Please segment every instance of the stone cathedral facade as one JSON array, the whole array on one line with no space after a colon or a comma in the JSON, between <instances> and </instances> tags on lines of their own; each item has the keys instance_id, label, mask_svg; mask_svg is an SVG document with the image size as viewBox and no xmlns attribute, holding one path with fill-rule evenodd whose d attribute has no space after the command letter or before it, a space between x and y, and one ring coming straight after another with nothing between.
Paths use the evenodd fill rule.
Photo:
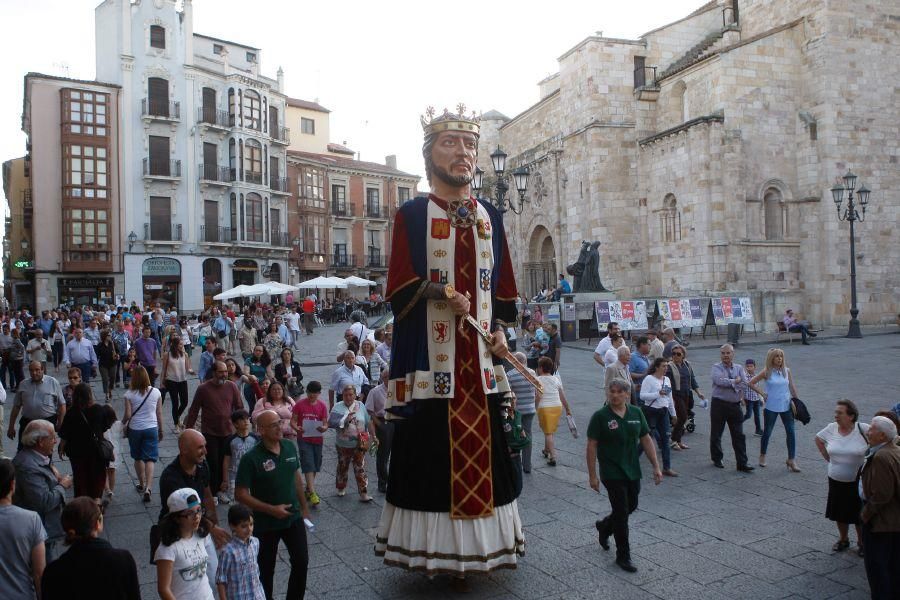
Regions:
<instances>
[{"instance_id":1,"label":"stone cathedral facade","mask_svg":"<svg viewBox=\"0 0 900 600\"><path fill-rule=\"evenodd\" d=\"M864 223L856 223L859 313L863 325L893 321L900 310L900 164L900 0L716 0L675 22L631 40L590 36L559 56L559 71L539 83L540 101L511 119L494 110L483 115L479 165L491 175L490 154L499 144L508 155L507 170L526 164L532 173L523 214L506 213L508 236L521 292L530 296L575 260L582 240L601 240L601 281L622 299L733 294L750 295L757 321L772 324L790 306L820 325L841 325L849 320L849 224L839 222L829 188L850 168L872 192Z\"/></svg>"}]
</instances>

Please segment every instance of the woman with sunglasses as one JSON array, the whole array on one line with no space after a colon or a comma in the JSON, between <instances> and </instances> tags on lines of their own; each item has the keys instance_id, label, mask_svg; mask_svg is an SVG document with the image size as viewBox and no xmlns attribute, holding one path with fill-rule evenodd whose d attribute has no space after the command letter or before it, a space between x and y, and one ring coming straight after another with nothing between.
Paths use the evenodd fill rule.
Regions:
<instances>
[{"instance_id":1,"label":"woman with sunglasses","mask_svg":"<svg viewBox=\"0 0 900 600\"><path fill-rule=\"evenodd\" d=\"M673 429L671 437L671 448L677 450L684 450L690 448L682 440L689 414L694 405L693 396L694 392L702 401L706 398L700 390L691 365L686 359L686 349L680 345L675 345L672 349L672 362L668 368L667 374L672 386L672 397L675 407L677 420Z\"/></svg>"},{"instance_id":2,"label":"woman with sunglasses","mask_svg":"<svg viewBox=\"0 0 900 600\"><path fill-rule=\"evenodd\" d=\"M202 519L201 501L193 488L182 488L173 492L167 499L168 514L160 522L161 541L155 555L157 570L157 587L161 600L215 600L207 574L209 561L208 546L208 531Z\"/></svg>"}]
</instances>

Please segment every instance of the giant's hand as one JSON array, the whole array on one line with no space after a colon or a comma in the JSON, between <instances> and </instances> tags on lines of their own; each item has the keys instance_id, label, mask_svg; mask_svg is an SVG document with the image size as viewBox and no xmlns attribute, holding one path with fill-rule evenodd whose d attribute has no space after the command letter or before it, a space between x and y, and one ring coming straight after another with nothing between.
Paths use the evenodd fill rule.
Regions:
<instances>
[{"instance_id":1,"label":"giant's hand","mask_svg":"<svg viewBox=\"0 0 900 600\"><path fill-rule=\"evenodd\" d=\"M450 307L454 314L458 316L463 316L469 313L470 307L470 300L464 295L456 292L448 301Z\"/></svg>"},{"instance_id":2,"label":"giant's hand","mask_svg":"<svg viewBox=\"0 0 900 600\"><path fill-rule=\"evenodd\" d=\"M505 357L508 352L506 338L502 330L495 330L491 336L490 351L495 355L501 357Z\"/></svg>"}]
</instances>

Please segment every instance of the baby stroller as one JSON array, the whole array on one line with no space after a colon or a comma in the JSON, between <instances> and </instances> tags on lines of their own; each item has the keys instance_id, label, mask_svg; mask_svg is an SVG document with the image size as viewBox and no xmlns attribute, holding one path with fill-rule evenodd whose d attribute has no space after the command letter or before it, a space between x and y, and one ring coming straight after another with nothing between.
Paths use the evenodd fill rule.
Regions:
<instances>
[{"instance_id":1,"label":"baby stroller","mask_svg":"<svg viewBox=\"0 0 900 600\"><path fill-rule=\"evenodd\" d=\"M695 430L695 422L694 420L695 414L693 410L689 408L687 415L687 419L685 425L685 431L688 433L693 433Z\"/></svg>"}]
</instances>

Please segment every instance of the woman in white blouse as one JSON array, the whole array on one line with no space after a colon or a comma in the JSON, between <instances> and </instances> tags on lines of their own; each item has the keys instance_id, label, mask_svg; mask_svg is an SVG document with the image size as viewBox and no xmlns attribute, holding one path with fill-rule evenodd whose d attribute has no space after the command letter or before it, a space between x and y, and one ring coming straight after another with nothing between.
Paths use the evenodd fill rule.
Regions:
<instances>
[{"instance_id":1,"label":"woman in white blouse","mask_svg":"<svg viewBox=\"0 0 900 600\"><path fill-rule=\"evenodd\" d=\"M646 377L641 384L640 398L643 403L643 410L652 435L656 440L662 454L663 468L663 474L672 477L679 476L671 467L671 449L669 441L670 425L677 418L674 403L672 399L672 387L669 378L665 375L668 365L668 359L658 358L653 361Z\"/></svg>"},{"instance_id":2,"label":"woman in white blouse","mask_svg":"<svg viewBox=\"0 0 900 600\"><path fill-rule=\"evenodd\" d=\"M835 421L824 428L816 435L815 442L820 452L828 463L828 496L826 508L826 518L836 522L840 538L831 549L837 553L846 550L850 545L848 533L850 523L855 526L857 534L857 552L861 555L863 551L860 534L860 512L862 507L858 492L858 472L864 462L868 444L867 436L868 424L858 423L858 410L852 401L844 399L838 401L834 413Z\"/></svg>"}]
</instances>

